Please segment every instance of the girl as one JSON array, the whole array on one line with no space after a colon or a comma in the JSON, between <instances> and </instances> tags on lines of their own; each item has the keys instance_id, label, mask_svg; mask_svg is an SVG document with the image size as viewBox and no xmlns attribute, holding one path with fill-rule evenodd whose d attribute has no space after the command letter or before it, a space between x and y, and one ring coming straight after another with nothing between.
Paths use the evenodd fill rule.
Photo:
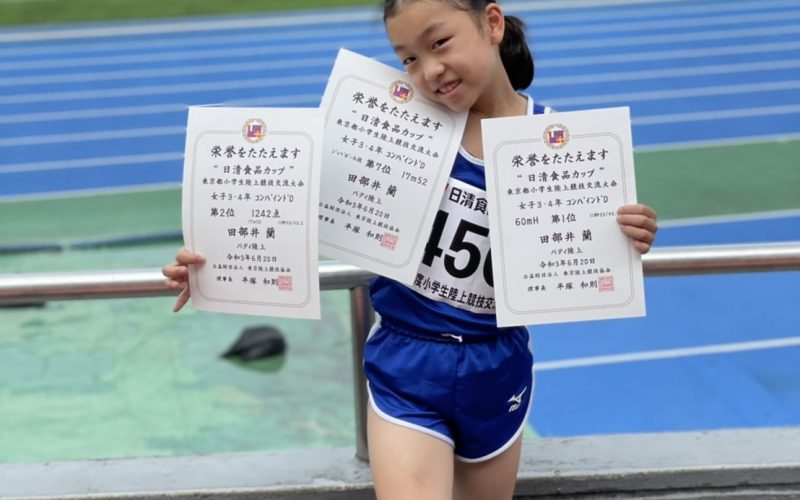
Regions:
<instances>
[{"instance_id":1,"label":"girl","mask_svg":"<svg viewBox=\"0 0 800 500\"><path fill-rule=\"evenodd\" d=\"M512 498L520 456L521 438L533 394L532 356L526 327L499 329L493 312L477 302L493 295L490 280L478 272L466 277L450 255L467 227L471 233L470 245L480 250L483 262L489 252L488 219L445 196L419 272L438 287L424 286L421 280L409 287L380 276L371 283L372 302L381 319L373 328L365 348L364 365L369 387L368 434L370 460L377 496L382 500L408 499L415 500L494 500ZM518 92L531 84L534 68L520 20L506 15L493 0L384 0L384 22L390 42L419 92L453 110L469 112L461 147L448 183L464 196L485 197L481 119L548 112L529 97ZM649 251L657 229L655 212L644 204L620 207L617 222L641 254ZM202 257L181 249L174 264L163 267L172 286L185 288L173 308L178 311L189 298L186 265L202 263ZM463 291L467 299L440 292L445 288Z\"/></svg>"}]
</instances>

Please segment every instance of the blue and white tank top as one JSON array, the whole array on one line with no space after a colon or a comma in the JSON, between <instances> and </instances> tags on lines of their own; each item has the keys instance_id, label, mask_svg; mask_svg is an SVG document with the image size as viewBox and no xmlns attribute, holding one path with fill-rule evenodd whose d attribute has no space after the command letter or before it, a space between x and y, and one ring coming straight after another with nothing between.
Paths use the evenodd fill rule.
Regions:
<instances>
[{"instance_id":1,"label":"blue and white tank top","mask_svg":"<svg viewBox=\"0 0 800 500\"><path fill-rule=\"evenodd\" d=\"M491 262L484 162L471 155L462 147L456 157L448 183L433 225L424 256L413 284L405 285L385 277L378 277L373 280L370 289L373 306L384 322L404 330L482 336L497 332ZM528 114L538 114L550 112L549 108L534 103L527 95L528 101Z\"/></svg>"}]
</instances>

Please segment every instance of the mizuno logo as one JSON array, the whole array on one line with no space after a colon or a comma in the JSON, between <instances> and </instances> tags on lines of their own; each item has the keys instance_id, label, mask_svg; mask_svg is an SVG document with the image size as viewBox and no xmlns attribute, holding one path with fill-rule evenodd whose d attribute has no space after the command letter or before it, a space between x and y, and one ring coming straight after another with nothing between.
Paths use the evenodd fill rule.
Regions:
<instances>
[{"instance_id":1,"label":"mizuno logo","mask_svg":"<svg viewBox=\"0 0 800 500\"><path fill-rule=\"evenodd\" d=\"M507 402L511 404L509 408L508 412L512 412L518 410L521 405L523 396L527 390L527 386L517 395L512 395Z\"/></svg>"},{"instance_id":2,"label":"mizuno logo","mask_svg":"<svg viewBox=\"0 0 800 500\"><path fill-rule=\"evenodd\" d=\"M440 335L447 337L449 337L456 340L460 343L464 342L463 341L463 337L461 335L457 335L448 333L443 333Z\"/></svg>"}]
</instances>

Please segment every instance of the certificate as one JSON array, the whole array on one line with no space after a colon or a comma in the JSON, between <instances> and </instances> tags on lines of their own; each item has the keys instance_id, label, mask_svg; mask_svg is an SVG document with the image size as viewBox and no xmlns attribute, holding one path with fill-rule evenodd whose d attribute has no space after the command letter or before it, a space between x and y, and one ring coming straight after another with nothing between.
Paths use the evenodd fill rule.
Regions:
<instances>
[{"instance_id":1,"label":"certificate","mask_svg":"<svg viewBox=\"0 0 800 500\"><path fill-rule=\"evenodd\" d=\"M257 315L302 318L320 318L318 266L317 223L322 132L322 116L318 109L229 108L193 107L189 109L182 194L182 222L185 247L206 257L205 265L188 267L193 307L201 310Z\"/></svg>"},{"instance_id":2,"label":"certificate","mask_svg":"<svg viewBox=\"0 0 800 500\"><path fill-rule=\"evenodd\" d=\"M482 120L482 128L486 165L487 191L498 326L506 326L643 316L645 311L641 256L617 225L616 213L619 206L636 203L633 156L628 107Z\"/></svg>"},{"instance_id":3,"label":"certificate","mask_svg":"<svg viewBox=\"0 0 800 500\"><path fill-rule=\"evenodd\" d=\"M415 277L461 140L467 113L457 114L427 99L414 87L406 74L376 61L345 50L340 50L322 100L325 117L325 136L321 181L323 186L319 207L320 254L405 283L412 283Z\"/></svg>"}]
</instances>

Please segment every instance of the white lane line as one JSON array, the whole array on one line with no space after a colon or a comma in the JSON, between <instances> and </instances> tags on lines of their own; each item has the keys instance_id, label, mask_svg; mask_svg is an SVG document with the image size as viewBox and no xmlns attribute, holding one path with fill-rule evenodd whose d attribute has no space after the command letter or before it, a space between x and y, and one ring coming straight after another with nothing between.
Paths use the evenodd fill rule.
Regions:
<instances>
[{"instance_id":1,"label":"white lane line","mask_svg":"<svg viewBox=\"0 0 800 500\"><path fill-rule=\"evenodd\" d=\"M127 87L122 88L56 92L48 93L36 93L0 96L0 104L21 104L43 102L57 102L140 96L147 96L171 94L180 94L184 95L188 93L273 87L318 84L326 82L329 74L317 74L313 75L294 77L276 77L213 82Z\"/></svg>"},{"instance_id":2,"label":"white lane line","mask_svg":"<svg viewBox=\"0 0 800 500\"><path fill-rule=\"evenodd\" d=\"M24 30L0 33L0 43L23 42L131 36L230 30L280 28L293 26L314 25L347 24L357 22L374 22L382 25L382 15L377 9L347 10L342 11L337 9L336 11L311 14L262 13L257 16L241 17L230 19L217 19L202 21L165 21L161 20L140 24L101 25L96 27L89 27L46 30Z\"/></svg>"},{"instance_id":3,"label":"white lane line","mask_svg":"<svg viewBox=\"0 0 800 500\"><path fill-rule=\"evenodd\" d=\"M619 33L650 30L661 30L679 28L684 31L690 28L731 25L749 25L760 22L785 21L800 18L800 11L783 11L774 13L721 16L715 16L692 19L673 19L635 22L611 23L603 23L592 25L577 24L569 26L553 27L549 25L538 28L534 31L534 35L543 39L548 39L556 36L561 37L572 35L580 35L610 33Z\"/></svg>"},{"instance_id":4,"label":"white lane line","mask_svg":"<svg viewBox=\"0 0 800 500\"><path fill-rule=\"evenodd\" d=\"M773 43L738 45L717 47L682 49L672 49L622 54L612 54L572 57L558 57L554 54L535 54L537 68L552 68L639 62L644 61L659 61L708 57L727 55L734 55L768 53L787 51L792 51L800 49L800 42L779 42Z\"/></svg>"},{"instance_id":5,"label":"white lane line","mask_svg":"<svg viewBox=\"0 0 800 500\"><path fill-rule=\"evenodd\" d=\"M800 209L790 209L788 210L781 210L723 215L685 218L659 221L659 228L667 228L697 226L716 224L737 223L792 218L800 217Z\"/></svg>"},{"instance_id":6,"label":"white lane line","mask_svg":"<svg viewBox=\"0 0 800 500\"><path fill-rule=\"evenodd\" d=\"M109 117L116 117L185 112L188 108L187 104L177 104L172 104L103 108L84 109L65 111L54 111L0 115L0 124L31 123L31 122L48 121L48 122Z\"/></svg>"},{"instance_id":7,"label":"white lane line","mask_svg":"<svg viewBox=\"0 0 800 500\"><path fill-rule=\"evenodd\" d=\"M135 129L128 129L94 132L21 137L17 137L4 139L0 139L0 147L18 147L49 144L82 142L91 141L102 141L120 139L136 138L183 134L186 132L186 126L181 126L177 127L174 126L170 127L155 127Z\"/></svg>"},{"instance_id":8,"label":"white lane line","mask_svg":"<svg viewBox=\"0 0 800 500\"><path fill-rule=\"evenodd\" d=\"M65 83L96 82L134 79L223 74L250 71L262 71L307 68L332 68L334 57L321 57L319 58L297 58L285 60L278 60L254 62L188 66L99 72L60 74L4 78L0 80L0 87L9 87L23 85L35 85L42 84L49 85Z\"/></svg>"},{"instance_id":9,"label":"white lane line","mask_svg":"<svg viewBox=\"0 0 800 500\"><path fill-rule=\"evenodd\" d=\"M119 187L99 188L79 189L63 191L52 191L41 193L30 193L0 196L0 204L5 203L10 203L43 200L50 200L60 198L70 198L96 196L100 196L119 193L159 191L164 190L181 189L181 183L157 183L133 185Z\"/></svg>"},{"instance_id":10,"label":"white lane line","mask_svg":"<svg viewBox=\"0 0 800 500\"><path fill-rule=\"evenodd\" d=\"M642 101L725 95L760 92L769 92L800 89L800 79L787 81L702 87L623 93L559 98L546 100L547 104L556 108L560 107L573 106L618 102L623 103Z\"/></svg>"},{"instance_id":11,"label":"white lane line","mask_svg":"<svg viewBox=\"0 0 800 500\"><path fill-rule=\"evenodd\" d=\"M0 124L27 123L42 121L60 121L112 117L119 117L154 114L162 114L184 112L188 109L189 105L180 103L171 103L160 105L97 108L63 111L41 112L0 115ZM267 106L283 106L305 104L318 104L322 98L321 94L306 94L278 95L257 99L261 104ZM234 105L229 102L223 105Z\"/></svg>"},{"instance_id":12,"label":"white lane line","mask_svg":"<svg viewBox=\"0 0 800 500\"><path fill-rule=\"evenodd\" d=\"M233 47L221 49L173 51L154 53L137 53L125 55L90 57L81 57L41 60L29 60L0 63L0 71L14 71L36 69L79 68L108 65L126 65L138 63L149 64L155 62L182 62L200 60L223 59L228 60L232 58L240 59L250 57L270 55L284 56L288 54L306 54L310 52L329 53L333 58L340 46L354 49L374 49L382 44L388 47L388 43L385 39L381 39L380 43L374 40L357 40L345 39L336 44L329 42L316 42L267 46L256 45L245 47Z\"/></svg>"},{"instance_id":13,"label":"white lane line","mask_svg":"<svg viewBox=\"0 0 800 500\"><path fill-rule=\"evenodd\" d=\"M643 45L674 44L674 43L718 40L739 39L747 37L766 37L800 33L800 26L791 23L791 25L760 28L753 28L722 30L717 30L661 35L651 35L624 37L614 37L594 39L536 42L535 33L532 42L533 50L561 51L579 49L590 49L614 47L625 47Z\"/></svg>"},{"instance_id":14,"label":"white lane line","mask_svg":"<svg viewBox=\"0 0 800 500\"><path fill-rule=\"evenodd\" d=\"M682 16L702 14L709 14L716 15L727 12L740 12L770 10L787 7L797 7L797 0L762 0L758 2L746 1L722 3L695 3L683 2L679 5L670 5L666 6L652 5L633 6L627 10L624 5L606 11L596 10L589 12L582 6L574 5L578 15L573 15L571 10L566 14L554 14L547 13L539 14L539 18L546 24L558 22L577 22L589 20L596 21L609 19L614 20L629 18L672 16ZM522 12L534 12L544 10L535 6L536 2L526 2L503 2L503 8L507 13L514 14ZM559 2L564 6L572 6L577 2ZM652 2L656 5L660 2ZM552 10L560 10L556 8Z\"/></svg>"},{"instance_id":15,"label":"white lane line","mask_svg":"<svg viewBox=\"0 0 800 500\"><path fill-rule=\"evenodd\" d=\"M775 106L709 111L671 114L655 116L651 116L633 117L632 123L638 126L670 123L693 122L713 120L740 118L762 116L775 116L787 114L800 114L800 105L783 105L779 106Z\"/></svg>"},{"instance_id":16,"label":"white lane line","mask_svg":"<svg viewBox=\"0 0 800 500\"><path fill-rule=\"evenodd\" d=\"M659 69L632 71L612 72L596 74L574 75L558 77L547 77L537 80L537 86L555 86L588 84L604 82L630 81L654 79L677 78L696 76L719 75L723 74L753 72L772 71L786 69L800 68L800 58L791 60L783 60L715 65L710 65L695 67Z\"/></svg>"},{"instance_id":17,"label":"white lane line","mask_svg":"<svg viewBox=\"0 0 800 500\"><path fill-rule=\"evenodd\" d=\"M211 34L181 38L169 37L159 38L149 37L141 39L120 41L114 39L70 44L59 43L31 46L15 46L7 48L0 48L0 57L47 56L74 54L98 54L121 51L126 52L139 52L143 50L161 49L168 47L173 49L182 48L193 48L198 50L205 47L276 44L298 41L333 39L328 43L335 44L345 35L352 38L367 36L383 40L386 36L382 22L380 25L369 25L365 27L349 26L345 32L340 28L329 28L290 30L263 30L238 34Z\"/></svg>"},{"instance_id":18,"label":"white lane line","mask_svg":"<svg viewBox=\"0 0 800 500\"><path fill-rule=\"evenodd\" d=\"M724 354L762 350L796 347L800 346L800 336L767 340L710 345L696 347L647 351L621 354L538 362L534 362L534 371L550 371L637 362L674 359L690 357Z\"/></svg>"},{"instance_id":19,"label":"white lane line","mask_svg":"<svg viewBox=\"0 0 800 500\"><path fill-rule=\"evenodd\" d=\"M176 152L169 152L167 153L161 153L105 157L86 158L70 160L62 160L15 164L0 165L0 174L7 173L31 172L38 171L49 171L65 169L72 169L98 167L124 166L148 163L152 163L172 161L183 161L184 154Z\"/></svg>"},{"instance_id":20,"label":"white lane line","mask_svg":"<svg viewBox=\"0 0 800 500\"><path fill-rule=\"evenodd\" d=\"M772 142L780 143L785 142L791 142L800 140L800 133L790 133L788 134L769 134L753 136L728 137L720 139L712 139L693 141L683 141L675 142L657 143L634 147L636 152L659 152L676 150L697 149L716 147L736 146Z\"/></svg>"}]
</instances>

